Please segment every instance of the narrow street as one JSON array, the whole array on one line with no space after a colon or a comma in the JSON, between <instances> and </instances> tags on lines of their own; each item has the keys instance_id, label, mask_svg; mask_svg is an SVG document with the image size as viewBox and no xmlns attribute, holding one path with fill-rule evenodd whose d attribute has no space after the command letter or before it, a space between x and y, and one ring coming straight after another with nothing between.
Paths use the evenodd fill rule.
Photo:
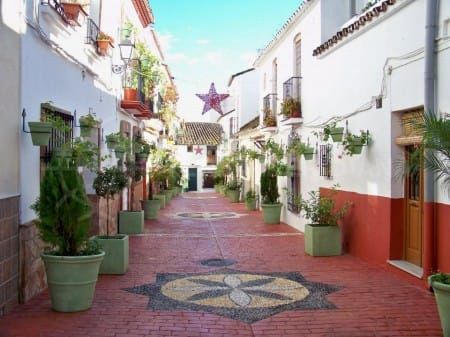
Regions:
<instances>
[{"instance_id":1,"label":"narrow street","mask_svg":"<svg viewBox=\"0 0 450 337\"><path fill-rule=\"evenodd\" d=\"M93 307L90 311L67 314L52 312L48 292L43 293L24 305L19 306L10 314L0 319L0 336L29 337L33 336L98 337L190 336L326 336L330 337L383 336L442 336L437 310L431 293L384 270L348 255L324 258L306 256L303 247L303 234L285 224L264 226L260 211L247 212L242 204L233 204L218 194L209 193L185 193L177 197L161 212L158 220L145 222L145 235L130 236L130 264L128 272L122 276L99 276ZM223 259L231 265L225 267L205 266L200 261L214 259Z\"/></svg>"}]
</instances>

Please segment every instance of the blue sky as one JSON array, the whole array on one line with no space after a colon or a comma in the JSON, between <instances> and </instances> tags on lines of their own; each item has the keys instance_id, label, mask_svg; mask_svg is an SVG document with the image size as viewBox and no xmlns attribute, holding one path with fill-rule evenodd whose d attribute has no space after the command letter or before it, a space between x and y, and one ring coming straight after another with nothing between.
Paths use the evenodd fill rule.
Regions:
<instances>
[{"instance_id":1,"label":"blue sky","mask_svg":"<svg viewBox=\"0 0 450 337\"><path fill-rule=\"evenodd\" d=\"M224 1L208 0L149 0L155 16L155 28L160 36L167 62L170 66L180 93L180 100L178 106L179 115L187 120L206 120L208 114L202 117L203 102L195 96L195 93L207 93L211 82L215 82L218 93L226 93L228 80L230 75L250 67L258 49L263 48L298 6L301 0L228 0ZM214 117L218 117L217 113L213 112Z\"/></svg>"}]
</instances>

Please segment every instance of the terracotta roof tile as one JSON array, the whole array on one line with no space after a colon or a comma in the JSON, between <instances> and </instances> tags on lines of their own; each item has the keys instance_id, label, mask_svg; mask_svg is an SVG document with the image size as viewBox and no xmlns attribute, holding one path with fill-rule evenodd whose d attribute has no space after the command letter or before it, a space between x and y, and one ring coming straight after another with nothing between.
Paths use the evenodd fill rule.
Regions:
<instances>
[{"instance_id":1,"label":"terracotta roof tile","mask_svg":"<svg viewBox=\"0 0 450 337\"><path fill-rule=\"evenodd\" d=\"M359 18L347 26L343 28L339 31L332 37L328 40L313 50L313 56L317 56L321 54L330 48L339 43L341 40L346 38L350 34L354 33L371 21L377 17L382 13L387 11L389 6L395 5L396 0L384 0L377 5L373 7L365 12L361 14Z\"/></svg>"},{"instance_id":2,"label":"terracotta roof tile","mask_svg":"<svg viewBox=\"0 0 450 337\"><path fill-rule=\"evenodd\" d=\"M216 123L192 122L185 122L181 124L180 133L177 138L176 143L178 145L219 145L221 141L222 128L220 124Z\"/></svg>"}]
</instances>

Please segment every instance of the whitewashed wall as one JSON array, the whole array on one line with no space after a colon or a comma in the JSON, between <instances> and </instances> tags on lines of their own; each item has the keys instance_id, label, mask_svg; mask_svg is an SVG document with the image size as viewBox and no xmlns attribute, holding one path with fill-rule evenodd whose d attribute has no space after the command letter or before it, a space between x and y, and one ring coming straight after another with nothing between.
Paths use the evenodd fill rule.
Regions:
<instances>
[{"instance_id":1,"label":"whitewashed wall","mask_svg":"<svg viewBox=\"0 0 450 337\"><path fill-rule=\"evenodd\" d=\"M272 60L277 59L278 67L278 82L277 89L280 105L282 98L282 83L293 75L293 43L295 36L300 33L302 44L302 107L304 122L298 130L304 142L308 140L313 144L321 144L320 140L311 133L320 129L314 127L334 117L350 114L367 103L368 110L348 118L350 132L355 133L368 129L373 138L373 143L358 156L342 156L342 146L333 144L332 179L320 178L317 157L312 161L301 160L301 193L306 194L309 190L340 184L340 189L364 194L396 198L403 195L403 183L398 177L398 169L402 156L402 149L393 142L400 134L399 120L394 111L423 105L423 55L425 20L425 0L398 0L393 8L389 8L387 15L382 16L339 43L328 52L318 57L312 56L312 51L321 44L321 21L328 12L323 9L329 1L314 1L300 20L280 38L273 48L262 57L256 64L260 72L261 110L263 97L271 91ZM450 5L449 1L441 1L440 33L438 59L438 111L450 112L450 101L448 95L450 84L449 29ZM302 219L283 211L283 218L292 225L302 228ZM383 94L383 105L381 109L375 109L374 96L380 95L384 77L385 90ZM289 130L280 130L276 138L285 144ZM443 190L438 189L439 202L450 203L448 197ZM285 184L286 178L279 178L280 191ZM419 53L413 57L404 56L415 51ZM388 72L389 66L393 72Z\"/></svg>"}]
</instances>

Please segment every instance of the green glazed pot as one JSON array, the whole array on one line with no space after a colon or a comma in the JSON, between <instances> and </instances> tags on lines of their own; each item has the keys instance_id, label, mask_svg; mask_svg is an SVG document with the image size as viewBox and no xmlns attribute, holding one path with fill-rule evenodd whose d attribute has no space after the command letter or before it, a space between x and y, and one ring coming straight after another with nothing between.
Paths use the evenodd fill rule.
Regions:
<instances>
[{"instance_id":1,"label":"green glazed pot","mask_svg":"<svg viewBox=\"0 0 450 337\"><path fill-rule=\"evenodd\" d=\"M305 252L312 256L336 256L341 255L342 251L341 246L342 246L341 239L341 230L339 226L321 225L311 225L309 224L305 226L304 240L305 242Z\"/></svg>"},{"instance_id":2,"label":"green glazed pot","mask_svg":"<svg viewBox=\"0 0 450 337\"><path fill-rule=\"evenodd\" d=\"M245 201L245 205L247 210L252 211L256 210L256 198L251 198L253 199L246 199Z\"/></svg>"},{"instance_id":3,"label":"green glazed pot","mask_svg":"<svg viewBox=\"0 0 450 337\"><path fill-rule=\"evenodd\" d=\"M263 215L263 220L265 224L279 224L280 220L282 204L262 204L261 207L262 207Z\"/></svg>"},{"instance_id":4,"label":"green glazed pot","mask_svg":"<svg viewBox=\"0 0 450 337\"><path fill-rule=\"evenodd\" d=\"M121 211L119 214L119 233L124 234L142 234L144 231L144 211Z\"/></svg>"},{"instance_id":5,"label":"green glazed pot","mask_svg":"<svg viewBox=\"0 0 450 337\"><path fill-rule=\"evenodd\" d=\"M308 148L307 148L305 152L304 151L303 155L306 161L307 160L312 160L314 155L314 149L310 147Z\"/></svg>"},{"instance_id":6,"label":"green glazed pot","mask_svg":"<svg viewBox=\"0 0 450 337\"><path fill-rule=\"evenodd\" d=\"M171 188L167 190L170 195L170 199L172 200L176 195L175 194L175 190L172 188Z\"/></svg>"},{"instance_id":7,"label":"green glazed pot","mask_svg":"<svg viewBox=\"0 0 450 337\"><path fill-rule=\"evenodd\" d=\"M105 255L105 252L96 255L80 256L58 256L42 253L41 256L44 261L51 300L53 310L60 312L74 312L87 310L91 307L95 291L100 265Z\"/></svg>"},{"instance_id":8,"label":"green glazed pot","mask_svg":"<svg viewBox=\"0 0 450 337\"><path fill-rule=\"evenodd\" d=\"M433 281L433 275L428 278L429 285L433 288L439 314L444 337L450 337L450 285L435 281Z\"/></svg>"},{"instance_id":9,"label":"green glazed pot","mask_svg":"<svg viewBox=\"0 0 450 337\"><path fill-rule=\"evenodd\" d=\"M122 160L123 161L125 153L125 151L118 150L116 147L115 151L115 155L118 160Z\"/></svg>"},{"instance_id":10,"label":"green glazed pot","mask_svg":"<svg viewBox=\"0 0 450 337\"><path fill-rule=\"evenodd\" d=\"M161 207L161 201L158 199L154 199L152 200L144 200L143 199L142 204L144 211L144 218L147 219L157 219L158 215L158 212Z\"/></svg>"},{"instance_id":11,"label":"green glazed pot","mask_svg":"<svg viewBox=\"0 0 450 337\"><path fill-rule=\"evenodd\" d=\"M117 234L119 235L107 236L96 236L95 238L100 244L102 248L105 252L105 256L101 264L100 269L100 274L125 274L127 270L129 263L129 237L126 235Z\"/></svg>"},{"instance_id":12,"label":"green glazed pot","mask_svg":"<svg viewBox=\"0 0 450 337\"><path fill-rule=\"evenodd\" d=\"M334 128L331 128L330 133L330 134L332 138L333 142L341 142L343 137L344 129L344 127L338 127Z\"/></svg>"},{"instance_id":13,"label":"green glazed pot","mask_svg":"<svg viewBox=\"0 0 450 337\"><path fill-rule=\"evenodd\" d=\"M228 196L229 200L233 203L238 203L240 200L240 191L239 189L237 190L229 190L228 192Z\"/></svg>"},{"instance_id":14,"label":"green glazed pot","mask_svg":"<svg viewBox=\"0 0 450 337\"><path fill-rule=\"evenodd\" d=\"M115 149L117 145L117 141L113 140L106 140L107 147L109 150L113 150Z\"/></svg>"},{"instance_id":15,"label":"green glazed pot","mask_svg":"<svg viewBox=\"0 0 450 337\"><path fill-rule=\"evenodd\" d=\"M160 200L160 209L165 208L166 206L166 196L163 194L157 194L152 196L154 197L152 198L159 200Z\"/></svg>"},{"instance_id":16,"label":"green glazed pot","mask_svg":"<svg viewBox=\"0 0 450 337\"><path fill-rule=\"evenodd\" d=\"M47 146L49 142L51 136L52 130L52 124L47 122L28 122L28 124L31 134L32 141L33 145L38 146Z\"/></svg>"},{"instance_id":17,"label":"green glazed pot","mask_svg":"<svg viewBox=\"0 0 450 337\"><path fill-rule=\"evenodd\" d=\"M165 195L166 199L166 205L170 202L172 198L172 194L170 190L164 190L161 192Z\"/></svg>"}]
</instances>

